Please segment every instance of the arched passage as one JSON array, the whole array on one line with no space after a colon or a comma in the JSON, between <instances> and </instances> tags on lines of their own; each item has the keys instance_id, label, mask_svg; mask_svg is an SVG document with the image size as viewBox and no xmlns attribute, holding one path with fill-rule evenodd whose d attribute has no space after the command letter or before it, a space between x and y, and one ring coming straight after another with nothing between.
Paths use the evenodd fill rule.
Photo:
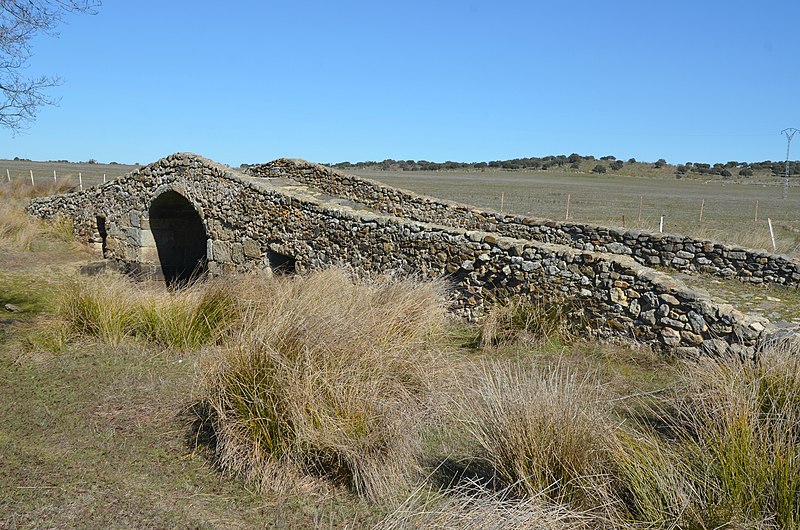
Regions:
<instances>
[{"instance_id":1,"label":"arched passage","mask_svg":"<svg viewBox=\"0 0 800 530\"><path fill-rule=\"evenodd\" d=\"M167 191L152 201L149 212L150 227L155 243L162 273L167 284L184 283L205 273L207 268L207 236L201 217L188 200L175 191Z\"/></svg>"}]
</instances>

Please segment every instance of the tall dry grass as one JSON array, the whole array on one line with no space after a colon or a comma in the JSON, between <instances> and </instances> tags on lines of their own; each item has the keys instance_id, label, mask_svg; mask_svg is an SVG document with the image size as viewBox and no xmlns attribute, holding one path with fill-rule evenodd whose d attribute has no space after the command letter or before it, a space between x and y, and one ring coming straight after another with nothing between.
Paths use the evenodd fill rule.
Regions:
<instances>
[{"instance_id":1,"label":"tall dry grass","mask_svg":"<svg viewBox=\"0 0 800 530\"><path fill-rule=\"evenodd\" d=\"M125 279L120 277L97 277L91 280L83 279L65 285L59 297L57 314L67 322L76 333L97 337L105 343L116 346L126 338L133 335L139 324L136 311L143 293L135 288Z\"/></svg>"},{"instance_id":2,"label":"tall dry grass","mask_svg":"<svg viewBox=\"0 0 800 530\"><path fill-rule=\"evenodd\" d=\"M617 400L592 378L581 377L563 365L546 370L494 362L484 365L477 379L469 381L473 389L456 402L454 409L472 442L481 450L477 454L491 466L499 483L517 496L527 498L549 497L555 505L596 518L598 527L612 521L611 527L738 528L800 528L800 362L796 346L782 346L764 350L756 361L733 359L706 359L700 362L687 362L675 391L660 394L634 414L629 407L612 407Z\"/></svg>"},{"instance_id":3,"label":"tall dry grass","mask_svg":"<svg viewBox=\"0 0 800 530\"><path fill-rule=\"evenodd\" d=\"M43 238L52 240L71 241L73 237L71 220L59 219L49 223L30 217L24 210L31 198L65 192L71 189L65 182L40 185L34 188L20 180L15 180L10 183L0 183L0 246L11 250L22 251L29 251L36 240Z\"/></svg>"},{"instance_id":4,"label":"tall dry grass","mask_svg":"<svg viewBox=\"0 0 800 530\"><path fill-rule=\"evenodd\" d=\"M299 477L321 477L332 483L344 485L368 499L385 499L402 490L415 473L421 448L420 428L433 388L437 357L427 346L441 325L445 310L440 285L403 280L356 283L342 270L327 270L303 278L266 280L249 284L243 323L226 347L217 364L207 375L203 392L217 441L216 454L222 468L270 490L296 487Z\"/></svg>"},{"instance_id":5,"label":"tall dry grass","mask_svg":"<svg viewBox=\"0 0 800 530\"><path fill-rule=\"evenodd\" d=\"M418 529L455 530L472 529L501 530L576 530L601 528L607 525L595 518L552 503L543 496L529 497L517 497L507 490L496 492L483 490L473 484L460 487L445 494L427 494L422 490L417 490L389 514L374 528L384 530Z\"/></svg>"},{"instance_id":6,"label":"tall dry grass","mask_svg":"<svg viewBox=\"0 0 800 530\"><path fill-rule=\"evenodd\" d=\"M548 370L492 361L484 365L473 382L474 389L456 402L455 412L470 436L481 449L482 456L493 469L500 484L519 496L537 496L544 493L558 504L566 504L582 509L603 504L610 458L609 443L615 426L602 386L591 376L579 375L566 366L558 365Z\"/></svg>"},{"instance_id":7,"label":"tall dry grass","mask_svg":"<svg viewBox=\"0 0 800 530\"><path fill-rule=\"evenodd\" d=\"M684 390L676 397L678 414L672 420L686 447L685 456L696 467L706 470L705 491L706 512L719 517L773 522L777 528L800 528L800 361L796 346L784 344L767 349L754 362L735 359L709 360L686 367Z\"/></svg>"},{"instance_id":8,"label":"tall dry grass","mask_svg":"<svg viewBox=\"0 0 800 530\"><path fill-rule=\"evenodd\" d=\"M514 298L506 303L496 303L492 305L478 326L478 343L483 348L507 345L517 342L530 345L543 342L551 342L568 343L576 337L574 317L569 314L574 308L574 302L560 298L534 299Z\"/></svg>"},{"instance_id":9,"label":"tall dry grass","mask_svg":"<svg viewBox=\"0 0 800 530\"><path fill-rule=\"evenodd\" d=\"M231 283L220 280L198 281L183 290L170 290L163 288L144 288L123 277L109 275L75 281L63 286L57 312L76 332L97 337L106 344L117 345L129 337L139 337L164 347L180 351L191 350L220 342L234 323L238 321L240 313Z\"/></svg>"}]
</instances>

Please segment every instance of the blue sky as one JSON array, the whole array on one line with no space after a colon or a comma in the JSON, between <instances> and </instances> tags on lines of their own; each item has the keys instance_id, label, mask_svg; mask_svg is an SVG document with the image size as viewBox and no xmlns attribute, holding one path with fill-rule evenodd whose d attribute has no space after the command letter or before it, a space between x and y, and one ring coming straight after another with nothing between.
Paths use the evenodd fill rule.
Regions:
<instances>
[{"instance_id":1,"label":"blue sky","mask_svg":"<svg viewBox=\"0 0 800 530\"><path fill-rule=\"evenodd\" d=\"M284 156L323 162L395 159L479 161L575 152L652 161L662 157L671 162L784 159L786 146L781 129L800 126L800 4L797 0L727 1L426 1L198 1L106 0L97 15L70 17L59 38L36 38L29 74L58 74L65 83L50 92L61 99L59 106L42 109L36 122L21 135L0 129L0 157L110 161L146 163L176 151L192 151L224 163L261 162ZM800 159L800 142L793 144L792 159Z\"/></svg>"}]
</instances>

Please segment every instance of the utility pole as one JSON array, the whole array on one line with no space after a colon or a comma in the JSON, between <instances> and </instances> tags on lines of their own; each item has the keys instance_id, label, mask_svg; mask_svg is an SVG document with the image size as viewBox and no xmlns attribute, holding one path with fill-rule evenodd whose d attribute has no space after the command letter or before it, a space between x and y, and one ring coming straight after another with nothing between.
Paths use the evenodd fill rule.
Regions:
<instances>
[{"instance_id":1,"label":"utility pole","mask_svg":"<svg viewBox=\"0 0 800 530\"><path fill-rule=\"evenodd\" d=\"M789 173L789 169L790 147L793 136L799 132L800 130L796 128L787 128L780 132L787 137L787 146L785 166L783 188L783 199L787 199L788 195Z\"/></svg>"}]
</instances>

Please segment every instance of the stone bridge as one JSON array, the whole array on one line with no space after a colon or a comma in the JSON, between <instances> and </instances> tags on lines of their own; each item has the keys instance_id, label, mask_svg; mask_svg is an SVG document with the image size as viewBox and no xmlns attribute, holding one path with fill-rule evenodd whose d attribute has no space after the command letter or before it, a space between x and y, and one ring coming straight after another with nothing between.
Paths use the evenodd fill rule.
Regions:
<instances>
[{"instance_id":1,"label":"stone bridge","mask_svg":"<svg viewBox=\"0 0 800 530\"><path fill-rule=\"evenodd\" d=\"M46 219L62 216L72 219L76 236L101 251L104 258L129 273L180 282L199 274L223 275L257 270L295 272L342 264L360 272L414 275L423 278L445 278L453 284L455 311L469 318L477 318L489 304L519 296L567 304L577 326L590 336L633 338L682 355L750 355L776 335L776 327L763 318L743 314L727 304L706 298L652 266L738 277L746 281L795 286L800 282L800 264L787 257L683 237L513 216L426 197L303 161L282 159L239 172L190 153L177 153L105 184L79 192L36 199L28 206L29 212Z\"/></svg>"}]
</instances>

